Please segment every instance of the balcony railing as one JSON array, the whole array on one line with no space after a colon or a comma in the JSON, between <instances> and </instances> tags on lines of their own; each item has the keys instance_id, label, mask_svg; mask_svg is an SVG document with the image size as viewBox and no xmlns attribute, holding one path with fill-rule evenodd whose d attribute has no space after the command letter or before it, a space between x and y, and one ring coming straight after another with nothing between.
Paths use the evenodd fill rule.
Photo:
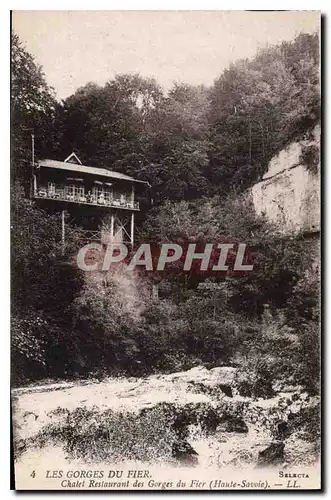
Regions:
<instances>
[{"instance_id":1,"label":"balcony railing","mask_svg":"<svg viewBox=\"0 0 331 500\"><path fill-rule=\"evenodd\" d=\"M125 200L107 199L101 196L97 197L93 195L87 196L83 195L71 194L66 194L55 192L49 192L44 189L39 189L34 193L34 197L40 199L45 199L49 200L62 201L70 203L76 203L86 205L91 205L101 207L109 207L121 209L135 210L139 210L139 202L135 201L133 202L130 200Z\"/></svg>"}]
</instances>

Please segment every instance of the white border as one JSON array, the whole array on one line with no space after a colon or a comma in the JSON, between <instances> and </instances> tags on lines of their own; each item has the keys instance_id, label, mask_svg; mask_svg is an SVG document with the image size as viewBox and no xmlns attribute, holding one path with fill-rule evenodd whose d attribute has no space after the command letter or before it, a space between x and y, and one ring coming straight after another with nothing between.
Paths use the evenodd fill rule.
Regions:
<instances>
[{"instance_id":1,"label":"white border","mask_svg":"<svg viewBox=\"0 0 331 500\"><path fill-rule=\"evenodd\" d=\"M0 486L1 498L10 498L14 493L9 491L9 354L9 173L9 161L10 157L9 136L9 118L10 114L9 101L9 9L20 10L320 10L326 17L330 11L330 1L279 0L275 2L257 1L247 2L235 0L221 2L212 0L179 2L174 0L160 1L160 0L136 2L132 0L109 1L101 0L73 2L69 0L59 0L46 3L42 0L26 2L17 0L16 2L2 2L0 9L0 58L1 76L0 80L1 90L0 94L1 100L1 179L0 212L1 250L0 261L2 265L0 293L1 297L1 345L0 350L2 357L0 365L1 375L1 431L0 440L2 453ZM330 202L327 194L330 190L330 177L327 173L328 168L327 153L330 136L330 119L327 110L327 104L324 100L324 185L325 216L324 225L324 233L330 234L331 218L327 217L330 212ZM330 351L330 342L328 342L329 322L325 321L324 334L325 338L324 347L325 382L329 380L330 372L327 368L327 360L331 360ZM330 448L330 433L326 433L324 449L325 474L324 478L326 488L331 469L331 463L328 459L327 453ZM327 292L330 281L330 269L324 261L325 283L324 281L325 311L331 311L331 298ZM325 65L330 56L330 39L328 27L331 19L325 19L324 41ZM325 409L324 418L325 429L328 423L327 418L330 414L330 401L324 388ZM330 63L324 70L324 94L329 87ZM329 255L329 240L325 238L324 260ZM44 494L30 494L29 497L40 498ZM112 493L112 497L123 498L123 493L119 494ZM290 494L282 492L281 496L291 498ZM204 495L195 495L195 498L204 498ZM61 493L65 497L70 493ZM91 497L98 498L97 493ZM82 495L77 492L78 498ZM239 495L233 492L234 497Z\"/></svg>"}]
</instances>

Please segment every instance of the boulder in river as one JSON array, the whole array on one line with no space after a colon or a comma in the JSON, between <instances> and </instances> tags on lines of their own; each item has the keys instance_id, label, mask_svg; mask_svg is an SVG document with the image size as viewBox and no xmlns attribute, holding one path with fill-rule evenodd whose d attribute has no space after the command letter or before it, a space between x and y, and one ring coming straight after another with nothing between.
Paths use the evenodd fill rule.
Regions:
<instances>
[{"instance_id":1,"label":"boulder in river","mask_svg":"<svg viewBox=\"0 0 331 500\"><path fill-rule=\"evenodd\" d=\"M284 460L284 452L285 444L281 441L273 441L267 448L260 452L259 451L257 467L262 467L282 464Z\"/></svg>"},{"instance_id":2,"label":"boulder in river","mask_svg":"<svg viewBox=\"0 0 331 500\"><path fill-rule=\"evenodd\" d=\"M186 466L194 466L198 464L198 454L189 443L185 440L180 440L174 443L172 447L172 455L181 465Z\"/></svg>"},{"instance_id":3,"label":"boulder in river","mask_svg":"<svg viewBox=\"0 0 331 500\"><path fill-rule=\"evenodd\" d=\"M219 388L225 395L229 397L233 397L233 394L231 386L227 384L221 384L220 383Z\"/></svg>"},{"instance_id":4,"label":"boulder in river","mask_svg":"<svg viewBox=\"0 0 331 500\"><path fill-rule=\"evenodd\" d=\"M233 416L232 415L228 415L224 414L222 418L220 423L217 428L217 431L224 432L249 433L248 432L248 428L246 424L242 418Z\"/></svg>"}]
</instances>

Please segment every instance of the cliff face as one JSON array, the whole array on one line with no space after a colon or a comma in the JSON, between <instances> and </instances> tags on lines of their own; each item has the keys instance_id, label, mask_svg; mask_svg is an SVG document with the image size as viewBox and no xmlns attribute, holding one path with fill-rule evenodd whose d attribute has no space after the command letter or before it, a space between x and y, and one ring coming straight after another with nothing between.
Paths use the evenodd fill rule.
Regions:
<instances>
[{"instance_id":1,"label":"cliff face","mask_svg":"<svg viewBox=\"0 0 331 500\"><path fill-rule=\"evenodd\" d=\"M320 187L319 164L312 169L305 164L303 157L306 150L319 150L320 138L320 127L315 127L312 138L293 143L283 150L270 161L268 170L261 181L254 185L250 191L255 209L258 214L265 214L270 221L277 224L279 230L286 234L301 232L306 233L318 233L320 229Z\"/></svg>"}]
</instances>

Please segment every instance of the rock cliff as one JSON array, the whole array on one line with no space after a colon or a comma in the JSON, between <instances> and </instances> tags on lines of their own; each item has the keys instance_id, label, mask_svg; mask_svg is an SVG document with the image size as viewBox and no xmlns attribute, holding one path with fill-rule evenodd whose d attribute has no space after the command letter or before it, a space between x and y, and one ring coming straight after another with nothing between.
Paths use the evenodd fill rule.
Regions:
<instances>
[{"instance_id":1,"label":"rock cliff","mask_svg":"<svg viewBox=\"0 0 331 500\"><path fill-rule=\"evenodd\" d=\"M285 234L296 233L318 233L320 229L320 186L319 163L320 129L317 125L310 136L300 141L292 143L269 162L268 170L260 181L251 188L250 193L257 214L265 214L268 220L276 224L281 232Z\"/></svg>"}]
</instances>

